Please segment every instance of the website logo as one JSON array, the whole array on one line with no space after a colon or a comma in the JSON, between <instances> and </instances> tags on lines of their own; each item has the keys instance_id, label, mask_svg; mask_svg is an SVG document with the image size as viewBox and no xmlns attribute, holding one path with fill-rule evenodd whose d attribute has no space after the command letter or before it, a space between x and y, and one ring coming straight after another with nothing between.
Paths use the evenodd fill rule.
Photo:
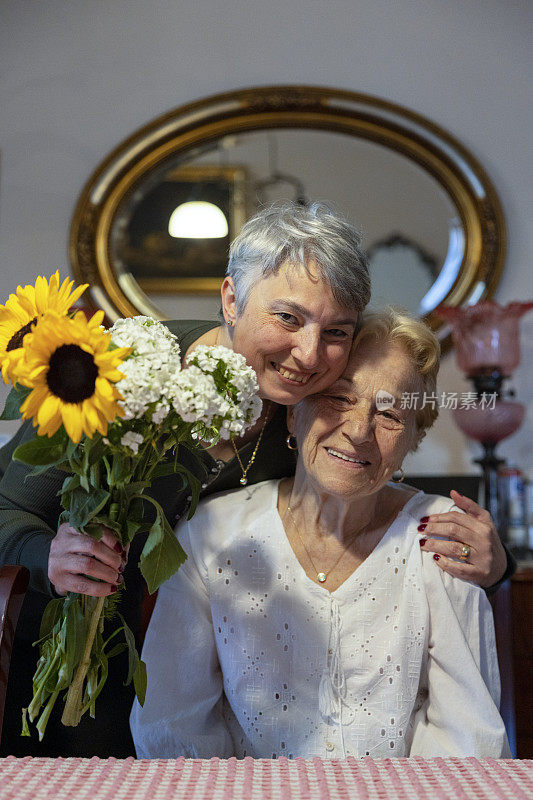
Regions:
<instances>
[{"instance_id":1,"label":"website logo","mask_svg":"<svg viewBox=\"0 0 533 800\"><path fill-rule=\"evenodd\" d=\"M376 407L378 411L381 411L393 408L395 404L395 397L385 390L379 390L376 395Z\"/></svg>"}]
</instances>

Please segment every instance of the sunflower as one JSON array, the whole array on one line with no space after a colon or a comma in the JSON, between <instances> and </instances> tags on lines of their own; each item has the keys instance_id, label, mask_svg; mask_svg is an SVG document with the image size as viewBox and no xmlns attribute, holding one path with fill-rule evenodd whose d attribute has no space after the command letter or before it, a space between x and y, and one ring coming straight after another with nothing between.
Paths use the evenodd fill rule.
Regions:
<instances>
[{"instance_id":1,"label":"sunflower","mask_svg":"<svg viewBox=\"0 0 533 800\"><path fill-rule=\"evenodd\" d=\"M72 319L50 311L40 318L25 341L25 356L17 376L20 383L32 389L20 409L23 419L33 419L33 426L39 426L38 434L52 436L63 424L71 440L77 444L84 434L90 438L96 431L106 435L108 422L125 413L117 401L123 399L114 384L125 376L117 369L132 349L124 347L109 349L112 335L100 327L105 312L98 310L88 322L83 312L77 312Z\"/></svg>"},{"instance_id":2,"label":"sunflower","mask_svg":"<svg viewBox=\"0 0 533 800\"><path fill-rule=\"evenodd\" d=\"M16 293L10 295L5 305L0 305L0 363L4 382L16 383L18 367L24 356L23 342L25 337L33 328L40 317L49 310L65 316L69 309L79 298L89 284L85 284L73 290L74 281L66 278L60 286L59 269L51 277L49 283L44 276L39 276L34 286L18 287Z\"/></svg>"}]
</instances>

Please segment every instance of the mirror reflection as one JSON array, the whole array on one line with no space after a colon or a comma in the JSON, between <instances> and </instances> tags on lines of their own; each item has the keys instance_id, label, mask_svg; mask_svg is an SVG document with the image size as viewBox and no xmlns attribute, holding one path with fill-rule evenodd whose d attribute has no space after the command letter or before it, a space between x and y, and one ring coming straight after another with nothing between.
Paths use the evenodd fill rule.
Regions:
<instances>
[{"instance_id":1,"label":"mirror reflection","mask_svg":"<svg viewBox=\"0 0 533 800\"><path fill-rule=\"evenodd\" d=\"M446 296L456 277L464 252L464 233L455 203L437 180L414 161L378 143L339 133L319 130L275 128L227 135L169 160L139 180L119 203L110 232L110 256L122 288L140 287L148 302L164 316L176 316L176 297L188 293L213 295L214 308L226 265L229 244L247 219L264 205L285 200L304 202L320 199L329 202L361 228L371 260L373 305L393 302L418 315L426 314Z\"/></svg>"}]
</instances>

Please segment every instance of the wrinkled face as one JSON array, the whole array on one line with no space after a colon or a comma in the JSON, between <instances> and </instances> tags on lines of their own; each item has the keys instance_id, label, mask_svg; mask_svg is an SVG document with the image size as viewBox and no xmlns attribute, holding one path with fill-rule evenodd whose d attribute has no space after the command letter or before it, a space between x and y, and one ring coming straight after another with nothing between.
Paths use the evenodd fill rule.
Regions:
<instances>
[{"instance_id":1,"label":"wrinkled face","mask_svg":"<svg viewBox=\"0 0 533 800\"><path fill-rule=\"evenodd\" d=\"M302 267L283 264L276 274L262 279L253 287L243 313L237 316L234 303L224 302L224 311L227 317L235 320L233 331L233 348L243 355L256 372L262 397L284 405L293 404L310 394L318 392L331 384L343 371L347 362L359 313L339 305L333 296L329 287L319 276L317 270L310 264L310 274Z\"/></svg>"},{"instance_id":2,"label":"wrinkled face","mask_svg":"<svg viewBox=\"0 0 533 800\"><path fill-rule=\"evenodd\" d=\"M322 393L306 399L288 413L289 428L296 437L299 449L298 470L302 470L315 489L349 500L351 496L370 495L380 490L400 466L407 452L417 443L416 410L400 408L402 393L420 390L420 380L413 370L410 358L399 344L368 341L361 344L352 355L341 377ZM378 396L382 399L386 391L396 399L393 407L384 407Z\"/></svg>"}]
</instances>

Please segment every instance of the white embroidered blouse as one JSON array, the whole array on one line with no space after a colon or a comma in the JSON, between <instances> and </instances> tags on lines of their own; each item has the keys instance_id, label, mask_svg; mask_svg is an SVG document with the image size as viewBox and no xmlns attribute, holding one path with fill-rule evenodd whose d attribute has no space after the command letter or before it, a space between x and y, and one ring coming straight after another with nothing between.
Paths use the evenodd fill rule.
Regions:
<instances>
[{"instance_id":1,"label":"white embroidered blouse","mask_svg":"<svg viewBox=\"0 0 533 800\"><path fill-rule=\"evenodd\" d=\"M421 516L450 510L453 502L446 498L416 493L406 504L373 552L333 594L308 578L290 546L277 510L278 481L270 481L211 497L201 503L193 519L178 526L178 535L189 558L176 574L161 587L142 653L148 669L148 688L143 709L135 700L130 720L138 758L213 757L364 757L446 756L509 757L504 725L498 711L500 689L492 616L484 590L443 573L429 554L420 551L417 527Z\"/></svg>"}]
</instances>

